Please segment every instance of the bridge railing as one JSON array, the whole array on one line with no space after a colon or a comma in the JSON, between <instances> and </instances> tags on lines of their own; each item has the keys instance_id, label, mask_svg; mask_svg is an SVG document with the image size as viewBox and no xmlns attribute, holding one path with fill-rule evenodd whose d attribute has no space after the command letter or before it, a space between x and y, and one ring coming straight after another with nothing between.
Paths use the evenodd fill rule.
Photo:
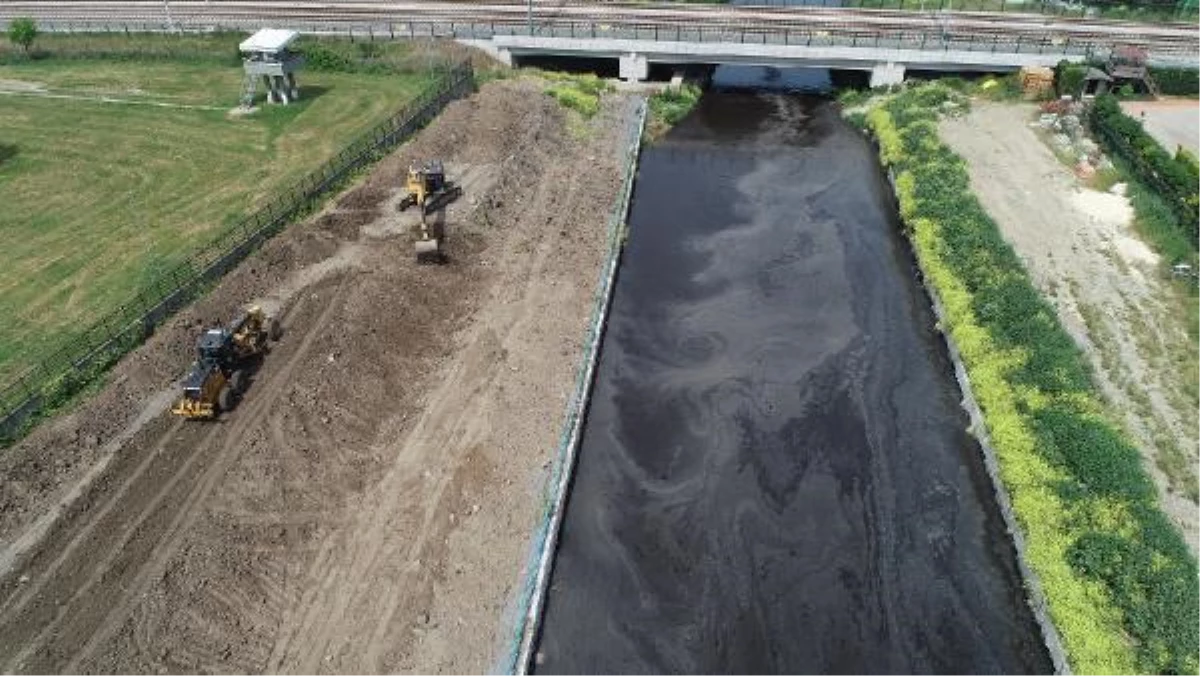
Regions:
<instances>
[{"instance_id":1,"label":"bridge railing","mask_svg":"<svg viewBox=\"0 0 1200 676\"><path fill-rule=\"evenodd\" d=\"M602 30L593 25L573 23L543 27L534 33L540 37L585 38L616 38L652 41L753 44L788 46L854 47L932 51L969 51L988 52L1090 55L1108 50L1106 46L1096 40L1081 41L1047 36L966 35L949 32L907 31L876 31L848 28L829 30L784 29L778 30L745 28L739 29L652 24L624 26L619 30ZM498 34L527 34L519 32Z\"/></svg>"},{"instance_id":2,"label":"bridge railing","mask_svg":"<svg viewBox=\"0 0 1200 676\"><path fill-rule=\"evenodd\" d=\"M832 25L776 27L669 23L634 23L606 24L594 21L546 20L534 24L532 35L540 37L574 38L598 38L701 43L727 43L835 47L861 47L931 51L956 51L1084 56L1106 55L1115 43L1142 45L1158 60L1194 61L1198 46L1196 38L1155 37L1152 42L1138 39L1136 35L1108 33L1061 35L1042 33L1013 33L1003 29L959 28L951 20L934 30L909 28L866 27L849 23ZM500 22L423 20L402 22L295 20L282 21L287 27L311 33L346 36L352 39L373 40L434 37L487 39L496 36L530 36L530 27L522 21ZM174 17L171 25L158 16L142 21L39 21L39 27L49 32L160 31L207 31L223 29L245 30L258 27L258 20L219 19L183 15Z\"/></svg>"}]
</instances>

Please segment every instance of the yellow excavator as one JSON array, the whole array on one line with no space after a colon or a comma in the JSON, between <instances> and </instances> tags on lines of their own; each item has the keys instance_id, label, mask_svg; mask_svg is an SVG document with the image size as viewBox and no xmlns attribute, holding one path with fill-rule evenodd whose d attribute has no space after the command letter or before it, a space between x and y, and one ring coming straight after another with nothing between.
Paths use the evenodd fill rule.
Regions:
<instances>
[{"instance_id":1,"label":"yellow excavator","mask_svg":"<svg viewBox=\"0 0 1200 676\"><path fill-rule=\"evenodd\" d=\"M462 195L462 188L456 184L446 180L444 167L440 161L430 161L423 164L414 164L409 167L405 184L406 194L397 207L402 211L416 205L420 210L420 233L415 244L417 263L442 263L445 259L442 250L441 233L437 231L440 224L428 222L427 216Z\"/></svg>"},{"instance_id":2,"label":"yellow excavator","mask_svg":"<svg viewBox=\"0 0 1200 676\"><path fill-rule=\"evenodd\" d=\"M250 308L227 327L207 329L197 341L197 358L183 382L183 396L172 409L172 413L192 420L212 420L222 412L232 410L247 386L248 370L254 360L262 356L268 349L268 342L280 339L281 329L278 320L267 317L261 308L256 306Z\"/></svg>"}]
</instances>

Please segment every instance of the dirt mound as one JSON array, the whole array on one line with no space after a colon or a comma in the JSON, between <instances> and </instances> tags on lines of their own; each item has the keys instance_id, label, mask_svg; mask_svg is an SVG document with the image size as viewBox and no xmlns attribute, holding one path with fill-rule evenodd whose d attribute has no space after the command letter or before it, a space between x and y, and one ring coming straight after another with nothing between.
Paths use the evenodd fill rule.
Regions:
<instances>
[{"instance_id":1,"label":"dirt mound","mask_svg":"<svg viewBox=\"0 0 1200 676\"><path fill-rule=\"evenodd\" d=\"M373 210L389 195L389 186L380 185L361 185L350 190L337 200L337 208L347 210Z\"/></svg>"},{"instance_id":2,"label":"dirt mound","mask_svg":"<svg viewBox=\"0 0 1200 676\"><path fill-rule=\"evenodd\" d=\"M379 214L378 210L341 210L333 211L322 216L317 220L316 227L342 240L356 240L360 234L360 228L376 220Z\"/></svg>"},{"instance_id":3,"label":"dirt mound","mask_svg":"<svg viewBox=\"0 0 1200 676\"><path fill-rule=\"evenodd\" d=\"M604 251L604 229L619 188L619 147L631 110L624 99L610 99L585 136L567 135L564 114L535 81L503 81L449 108L416 139L380 163L364 182L325 213L276 237L115 368L106 387L74 413L44 426L0 458L0 536L7 546L0 562L0 663L9 671L481 671L489 667L504 636L499 623L520 574L544 469L556 443ZM285 336L265 360L241 405L212 425L187 423L165 415L199 327L226 321L249 302L260 302L283 318ZM450 266L417 266L410 235L416 215L395 211L403 169L411 160L440 157L466 193L443 212Z\"/></svg>"}]
</instances>

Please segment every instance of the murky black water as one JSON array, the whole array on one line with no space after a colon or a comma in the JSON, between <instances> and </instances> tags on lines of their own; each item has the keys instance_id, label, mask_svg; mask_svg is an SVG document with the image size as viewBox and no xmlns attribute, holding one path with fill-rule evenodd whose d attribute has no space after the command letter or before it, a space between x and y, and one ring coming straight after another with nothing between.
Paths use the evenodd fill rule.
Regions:
<instances>
[{"instance_id":1,"label":"murky black water","mask_svg":"<svg viewBox=\"0 0 1200 676\"><path fill-rule=\"evenodd\" d=\"M710 93L687 122L642 156L627 247L546 609L538 669L547 672L1046 672L1052 669L1025 603L1009 544L959 402L959 393L902 240L871 148L821 100L771 94Z\"/></svg>"}]
</instances>

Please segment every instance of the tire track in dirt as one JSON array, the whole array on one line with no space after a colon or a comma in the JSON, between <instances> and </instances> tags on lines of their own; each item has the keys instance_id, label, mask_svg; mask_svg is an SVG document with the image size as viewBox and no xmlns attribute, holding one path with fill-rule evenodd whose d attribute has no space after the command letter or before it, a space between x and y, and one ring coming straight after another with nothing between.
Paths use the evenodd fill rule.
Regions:
<instances>
[{"instance_id":1,"label":"tire track in dirt","mask_svg":"<svg viewBox=\"0 0 1200 676\"><path fill-rule=\"evenodd\" d=\"M475 450L488 439L487 407L496 394L504 353L519 351L534 319L535 306L531 301L557 246L547 232L551 218L545 223L523 224L508 243L502 256L521 262L490 283L491 294L482 305L485 311L474 332L459 339L468 347L426 402L421 418L400 444L389 444L393 465L376 490L380 497L369 510L361 510L352 535L336 534L328 539L307 574L307 594L285 622L269 663L269 670L312 673L322 669L380 670L397 668L383 663L388 653L403 652L403 646L412 641L413 632L404 632L398 617L402 607L430 608L433 582L446 574L436 567L446 556L448 534L467 510L461 498L475 471L486 472L485 461ZM579 188L557 172L538 178L539 189L526 209L530 214L555 214L575 199ZM430 472L435 455L452 458L440 471ZM502 322L488 316L488 309L509 306ZM351 664L329 663L348 652L356 655ZM404 494L412 497L401 504L384 496ZM425 506L416 515L410 510L413 504ZM386 432L380 439L396 439L395 432ZM352 623L356 630L347 632L346 623ZM396 534L412 533L410 540ZM376 582L364 587L364 579Z\"/></svg>"},{"instance_id":2,"label":"tire track in dirt","mask_svg":"<svg viewBox=\"0 0 1200 676\"><path fill-rule=\"evenodd\" d=\"M236 408L233 414L235 427L230 430L214 461L199 486L168 528L165 536L153 550L140 571L127 587L121 601L105 618L100 627L68 663L64 671L71 673L79 671L80 663L99 646L107 642L121 626L152 580L160 576L181 542L203 510L197 508L211 493L217 480L222 477L236 458L246 436L259 427L285 390L283 385L290 380L297 367L308 354L316 338L326 327L332 314L344 299L349 289L349 277L344 276L339 282L333 296L316 321L304 334L298 346L282 368L272 369L266 382L256 384L258 393L248 410Z\"/></svg>"},{"instance_id":3,"label":"tire track in dirt","mask_svg":"<svg viewBox=\"0 0 1200 676\"><path fill-rule=\"evenodd\" d=\"M537 284L543 277L538 272L545 271L556 245L543 236L537 243L536 256L528 256L530 264L517 270L518 280L504 280L496 288L506 290L516 287L520 281L522 308L512 319L500 341L500 352L505 354L520 348L520 343L534 319L535 304L528 301L536 296ZM407 554L410 559L428 560L427 547L436 542L431 536L433 530L430 526L436 513L460 511L447 504L446 489L451 482L458 480L478 444L484 441L486 431L477 430L474 438L462 440L461 447L467 449L461 461L455 465L446 480L439 485L435 494L437 504L435 510L427 513L420 537ZM418 584L427 584L427 580L407 576L401 583L400 592L385 596L385 606L365 651L365 665L377 665L384 656L384 647L389 645L386 634L402 604L414 596ZM578 192L578 185L552 176L543 185L566 186L566 190L541 189L532 210L537 212L556 213L553 207L572 203ZM462 407L462 419L475 420L477 415L465 415L483 406L485 401L496 396L494 386L501 364L495 360L489 360L488 375L477 391L475 400ZM439 532L437 536L444 539L444 534Z\"/></svg>"},{"instance_id":4,"label":"tire track in dirt","mask_svg":"<svg viewBox=\"0 0 1200 676\"><path fill-rule=\"evenodd\" d=\"M143 410L123 429L104 445L99 454L101 459L85 472L79 482L32 523L30 527L9 545L7 549L0 551L0 577L6 576L15 564L40 542L63 514L84 494L92 488L95 479L103 475L116 452L127 443L148 423L169 409L176 395L175 388L169 388L149 397Z\"/></svg>"},{"instance_id":5,"label":"tire track in dirt","mask_svg":"<svg viewBox=\"0 0 1200 676\"><path fill-rule=\"evenodd\" d=\"M57 571L63 566L66 561L91 534L137 481L165 447L170 438L177 434L185 421L179 420L161 437L159 442L122 484L120 488L102 505L92 521L88 522L66 545L59 556L52 561L46 569L47 572L34 581L20 593L9 596L0 606L0 617L9 617L23 610L27 604L38 596Z\"/></svg>"},{"instance_id":6,"label":"tire track in dirt","mask_svg":"<svg viewBox=\"0 0 1200 676\"><path fill-rule=\"evenodd\" d=\"M97 662L82 661L88 671L142 671L167 661L173 671L264 671L278 622L298 596L296 578L315 551L305 543L315 537L312 532L332 529L344 520L339 505L324 498L324 482L339 486L338 473L372 451L346 441L344 434L351 420L330 424L339 411L356 409L356 398L366 396L374 406L382 399L356 386L348 399L324 388L315 399L313 386L335 375L339 383L358 383L362 374L339 365L348 346L339 342L337 329L364 326L354 314L365 306L356 299L371 298L370 313L377 316L375 304L387 304L380 288L412 290L435 272L403 265L399 271L377 275L352 273L351 294L322 300L321 308L334 308L334 331L305 362L305 369L280 388L288 395L288 402L275 401L265 422L243 440L247 450L209 503L222 505L219 510L210 509L206 519L190 528L192 535L161 576L149 576L154 587L141 589L138 595L148 597L101 652L92 650ZM395 260L388 257L399 243L394 241L359 271L375 271ZM295 508L298 504L318 508L313 519L295 525ZM314 474L304 449L319 449L318 469ZM186 620L172 607L180 597L187 599ZM226 640L232 627L242 630L234 641ZM281 492L290 486L297 502ZM209 579L222 579L221 586L205 584ZM171 645L168 657L162 645Z\"/></svg>"},{"instance_id":7,"label":"tire track in dirt","mask_svg":"<svg viewBox=\"0 0 1200 676\"><path fill-rule=\"evenodd\" d=\"M56 626L66 617L72 595L65 600L53 600L45 597L73 588L78 589L94 582L94 574L78 584L71 583L71 578L87 568L82 560L89 559L89 550L105 551L103 531L110 527L109 521L114 521L118 527L124 513L137 507L123 504L152 466L174 459L169 450L165 458L162 452L184 427L181 419L173 424L133 473L101 508L95 517L84 524L80 532L66 544L59 554L47 567L48 572L24 593L20 590L6 602L2 615L5 619L0 626L0 645L20 650L4 662L3 671L10 673L24 667L24 662L40 647L49 628ZM141 510L142 515L111 550L98 562L100 569L107 570L122 551L133 531L146 517L150 509ZM160 500L177 478L189 469L192 463L189 459L168 480L168 486L158 493L155 502ZM119 504L122 509L113 513ZM79 551L86 544L85 551Z\"/></svg>"},{"instance_id":8,"label":"tire track in dirt","mask_svg":"<svg viewBox=\"0 0 1200 676\"><path fill-rule=\"evenodd\" d=\"M177 544L179 536L194 519L196 508L212 490L216 480L227 467L242 437L258 422L277 396L278 385L286 380L303 352L304 342L284 369L276 371L264 362L264 370L272 371L258 389L265 396L255 397L209 430L199 430L201 438L198 444L179 443L174 445L188 455L141 509L125 504L147 481L142 481L148 468L163 457L160 451L177 438L187 421L177 420L155 445L155 449L94 519L90 520L55 561L51 573L42 578L44 584L56 579L55 571L70 563L73 571L83 568L81 559L90 559L88 549L78 551L84 543L92 544L97 551L104 551L103 543L90 542L93 533L116 529L118 534L107 533L103 540L116 542L99 561L88 563L92 573L74 585L55 584L55 591L62 595L64 589L71 588L65 599L56 601L52 617L46 622L29 621L21 611L30 602L41 597L42 586L31 590L2 614L9 619L4 625L16 624L29 631L40 625L35 634L18 639L21 649L3 666L6 671L33 667L24 663L40 650L44 652L48 642L91 633L86 629L65 632L62 627L69 622L77 627L99 612L112 608L96 626L103 627L114 619L117 609L125 610L136 596L124 595L125 603L118 608L102 603L89 604L93 614L71 612L73 608L88 607L87 597L100 582L106 583L96 594L112 593L112 573L120 574L131 568L141 570ZM154 521L161 520L169 509L163 504L185 477L190 477L197 462L200 479L192 485L159 536L158 542L142 557L129 557L133 540L154 541L153 531L146 533ZM100 642L94 634L82 652L77 652L65 671L74 671L82 657ZM120 513L112 519L118 522L109 526L105 518L117 505L121 505ZM211 458L213 444L224 435L226 439ZM147 575L136 576L132 586L141 586ZM118 520L130 512L137 516L124 524ZM7 639L7 634L0 629L0 637Z\"/></svg>"},{"instance_id":9,"label":"tire track in dirt","mask_svg":"<svg viewBox=\"0 0 1200 676\"><path fill-rule=\"evenodd\" d=\"M431 534L440 530L432 522L443 512L442 495L462 465L461 459L429 485L415 472L418 468L435 465L430 460L432 456L472 442L468 415L473 409L472 402L485 390L497 373L494 360L486 377L476 371L485 364L491 351L480 346L492 343L484 336L474 336L469 340L478 356L457 365L430 399L421 417L402 445L391 448L394 466L376 489L377 495L420 495L413 503L424 506L415 528L404 528L421 534L401 553L395 538L380 537L387 523L403 516L394 511L395 504L380 503L373 509L362 509L351 536L337 533L326 541L307 578L311 583L298 608L284 624L269 663L270 671L296 671L315 674L320 668L330 640L347 620L347 612L364 593L380 601L397 593L393 589L361 588L361 581L381 577L369 574L384 560L399 561L426 560L418 556ZM449 419L439 419L438 414L447 410L459 410L460 414ZM464 383L479 382L463 397ZM342 587L345 583L352 587L350 594Z\"/></svg>"}]
</instances>

